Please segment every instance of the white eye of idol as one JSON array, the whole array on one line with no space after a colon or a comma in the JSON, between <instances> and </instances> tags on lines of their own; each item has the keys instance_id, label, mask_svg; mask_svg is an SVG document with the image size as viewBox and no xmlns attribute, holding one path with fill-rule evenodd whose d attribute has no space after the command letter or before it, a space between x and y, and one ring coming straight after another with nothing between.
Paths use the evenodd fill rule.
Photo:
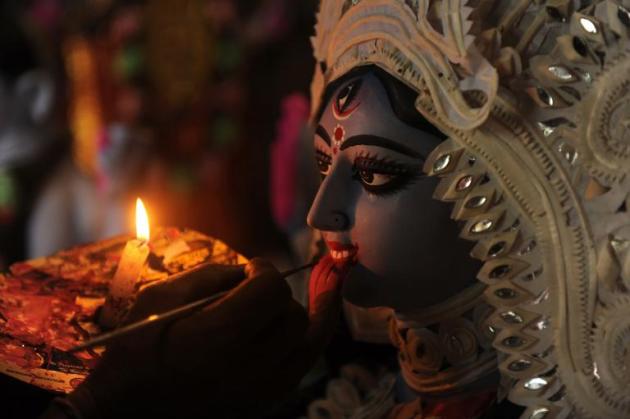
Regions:
<instances>
[{"instance_id":1,"label":"white eye of idol","mask_svg":"<svg viewBox=\"0 0 630 419\"><path fill-rule=\"evenodd\" d=\"M384 185L391 181L393 176L385 174L381 174L366 170L361 170L357 173L362 183L372 186L379 186Z\"/></svg>"}]
</instances>

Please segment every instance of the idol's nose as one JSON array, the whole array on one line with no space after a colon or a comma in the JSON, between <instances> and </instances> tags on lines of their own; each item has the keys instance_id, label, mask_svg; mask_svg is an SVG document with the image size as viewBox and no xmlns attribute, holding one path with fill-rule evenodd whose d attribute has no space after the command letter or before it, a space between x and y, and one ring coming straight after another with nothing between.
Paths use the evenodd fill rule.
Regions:
<instances>
[{"instance_id":1,"label":"idol's nose","mask_svg":"<svg viewBox=\"0 0 630 419\"><path fill-rule=\"evenodd\" d=\"M351 196L350 191L345 188L342 181L332 172L322 183L307 216L307 223L313 228L323 231L341 231L348 230L351 226L352 221L350 215L349 207Z\"/></svg>"},{"instance_id":2,"label":"idol's nose","mask_svg":"<svg viewBox=\"0 0 630 419\"><path fill-rule=\"evenodd\" d=\"M326 231L340 231L347 230L349 226L349 222L348 217L344 214L340 212L332 212L323 216L314 216L311 220L309 212L309 219L307 220L310 226L319 230Z\"/></svg>"}]
</instances>

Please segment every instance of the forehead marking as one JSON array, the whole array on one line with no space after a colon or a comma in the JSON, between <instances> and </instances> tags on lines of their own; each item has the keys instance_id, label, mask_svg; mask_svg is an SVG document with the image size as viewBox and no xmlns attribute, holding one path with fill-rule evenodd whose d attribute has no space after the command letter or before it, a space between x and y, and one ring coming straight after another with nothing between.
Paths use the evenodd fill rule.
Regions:
<instances>
[{"instance_id":1,"label":"forehead marking","mask_svg":"<svg viewBox=\"0 0 630 419\"><path fill-rule=\"evenodd\" d=\"M337 154L338 151L341 146L342 143L345 139L345 133L346 135L345 129L342 125L338 123L334 129L333 134L333 154Z\"/></svg>"},{"instance_id":2,"label":"forehead marking","mask_svg":"<svg viewBox=\"0 0 630 419\"><path fill-rule=\"evenodd\" d=\"M342 125L338 124L337 125L334 130L334 138L336 142L341 142L344 140L345 136L345 130Z\"/></svg>"}]
</instances>

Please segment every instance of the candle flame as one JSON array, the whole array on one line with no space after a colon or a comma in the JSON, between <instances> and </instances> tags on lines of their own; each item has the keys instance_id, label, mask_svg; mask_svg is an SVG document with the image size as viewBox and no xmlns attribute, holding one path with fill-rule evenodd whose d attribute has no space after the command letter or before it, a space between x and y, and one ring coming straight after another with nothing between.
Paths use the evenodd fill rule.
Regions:
<instances>
[{"instance_id":1,"label":"candle flame","mask_svg":"<svg viewBox=\"0 0 630 419\"><path fill-rule=\"evenodd\" d=\"M137 238L143 240L148 241L150 237L150 233L149 222L147 212L143 203L141 199L137 197L136 204L136 234Z\"/></svg>"}]
</instances>

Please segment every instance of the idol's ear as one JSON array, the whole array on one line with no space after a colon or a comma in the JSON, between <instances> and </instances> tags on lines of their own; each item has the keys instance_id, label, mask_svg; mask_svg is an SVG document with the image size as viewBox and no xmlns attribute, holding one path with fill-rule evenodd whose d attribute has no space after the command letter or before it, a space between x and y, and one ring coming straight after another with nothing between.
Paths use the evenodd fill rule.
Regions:
<instances>
[{"instance_id":1,"label":"idol's ear","mask_svg":"<svg viewBox=\"0 0 630 419\"><path fill-rule=\"evenodd\" d=\"M14 89L14 96L18 106L22 115L27 115L30 120L35 124L43 123L49 115L53 105L54 93L54 85L50 76L45 72L41 70L31 70L21 75L16 82Z\"/></svg>"}]
</instances>

